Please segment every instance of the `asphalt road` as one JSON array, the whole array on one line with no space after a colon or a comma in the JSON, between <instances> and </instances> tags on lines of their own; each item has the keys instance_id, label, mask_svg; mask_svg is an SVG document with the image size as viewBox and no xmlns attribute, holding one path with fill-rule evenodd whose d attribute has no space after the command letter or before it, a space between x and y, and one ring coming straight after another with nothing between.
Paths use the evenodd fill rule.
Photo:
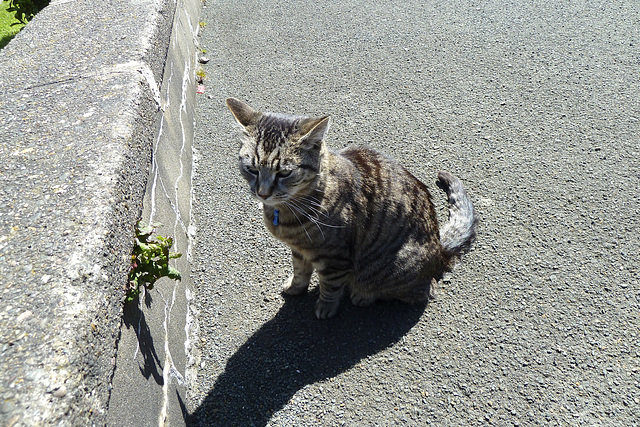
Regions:
<instances>
[{"instance_id":1,"label":"asphalt road","mask_svg":"<svg viewBox=\"0 0 640 427\"><path fill-rule=\"evenodd\" d=\"M187 405L192 425L236 426L539 425L639 425L640 401L640 241L640 4L636 1L434 1L274 0L269 2L220 0L206 4L201 46L212 60L205 66L207 91L198 99L196 147L198 155L194 209L197 227L192 276L197 324ZM382 303L363 309L344 303L335 319L320 321L312 314L316 291L301 297L281 297L280 284L291 270L287 249L266 232L256 200L251 199L237 169L237 133L223 100L232 95L264 110L333 117L328 142L333 148L366 144L393 156L429 186L443 220L446 215L445 196L434 183L438 169L449 169L462 179L481 219L476 246L441 284L440 297L424 306Z\"/></svg>"}]
</instances>

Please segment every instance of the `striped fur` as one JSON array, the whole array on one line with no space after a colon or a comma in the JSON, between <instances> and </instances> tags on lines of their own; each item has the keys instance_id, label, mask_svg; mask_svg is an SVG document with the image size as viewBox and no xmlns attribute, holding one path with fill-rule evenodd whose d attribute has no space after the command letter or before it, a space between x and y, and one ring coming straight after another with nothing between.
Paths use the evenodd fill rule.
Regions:
<instances>
[{"instance_id":1,"label":"striped fur","mask_svg":"<svg viewBox=\"0 0 640 427\"><path fill-rule=\"evenodd\" d=\"M345 289L349 291L352 303L361 307L379 300L396 299L410 303L428 300L432 284L453 264L456 257L470 246L475 236L476 215L460 181L450 173L441 170L438 184L447 194L450 206L450 220L439 230L436 213L427 187L393 160L371 149L351 148L338 152L328 149L323 140L329 126L329 117L316 119L269 113L260 113L238 100L231 98L226 102L244 132L239 158L241 174L248 182L252 194L263 203L265 223L271 233L291 248L294 274L285 282L283 291L288 294L306 293L313 270L318 273L320 294L316 307L317 318L329 318L335 314ZM274 210L280 214L274 225Z\"/></svg>"}]
</instances>

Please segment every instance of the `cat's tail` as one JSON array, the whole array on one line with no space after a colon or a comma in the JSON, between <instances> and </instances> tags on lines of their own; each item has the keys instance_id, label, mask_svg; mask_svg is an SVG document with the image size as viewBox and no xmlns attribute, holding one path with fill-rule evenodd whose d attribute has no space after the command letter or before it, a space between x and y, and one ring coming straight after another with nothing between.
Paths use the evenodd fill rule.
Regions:
<instances>
[{"instance_id":1,"label":"cat's tail","mask_svg":"<svg viewBox=\"0 0 640 427\"><path fill-rule=\"evenodd\" d=\"M466 193L460 180L452 174L446 171L440 171L438 174L438 181L435 183L447 194L449 205L449 216L448 220L440 229L440 237L442 248L452 256L458 256L469 250L476 237L476 228L478 220L471 202Z\"/></svg>"}]
</instances>

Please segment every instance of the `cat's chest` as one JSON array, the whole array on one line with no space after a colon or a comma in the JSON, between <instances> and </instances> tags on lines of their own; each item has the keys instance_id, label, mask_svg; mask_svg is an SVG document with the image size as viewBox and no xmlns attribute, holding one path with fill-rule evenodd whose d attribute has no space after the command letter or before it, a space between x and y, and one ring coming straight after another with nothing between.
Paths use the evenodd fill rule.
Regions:
<instances>
[{"instance_id":1,"label":"cat's chest","mask_svg":"<svg viewBox=\"0 0 640 427\"><path fill-rule=\"evenodd\" d=\"M271 233L275 237L293 248L303 251L307 251L321 246L328 239L332 239L332 230L327 230L325 226L309 220L302 213L295 214L286 209L264 209L264 220L266 227Z\"/></svg>"},{"instance_id":2,"label":"cat's chest","mask_svg":"<svg viewBox=\"0 0 640 427\"><path fill-rule=\"evenodd\" d=\"M265 208L264 211L264 222L267 228L275 237L288 243L288 241L295 237L298 228L295 224L291 224L286 213L283 215L279 209Z\"/></svg>"},{"instance_id":3,"label":"cat's chest","mask_svg":"<svg viewBox=\"0 0 640 427\"><path fill-rule=\"evenodd\" d=\"M271 212L265 211L264 220L266 227L274 237L290 245L294 245L298 242L300 233L305 233L300 223L291 222L289 217L276 210Z\"/></svg>"}]
</instances>

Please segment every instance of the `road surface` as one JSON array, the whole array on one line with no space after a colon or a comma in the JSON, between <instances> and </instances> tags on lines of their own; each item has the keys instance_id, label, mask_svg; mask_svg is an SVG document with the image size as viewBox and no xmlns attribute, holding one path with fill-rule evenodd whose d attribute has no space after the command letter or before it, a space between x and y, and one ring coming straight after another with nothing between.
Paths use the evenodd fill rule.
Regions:
<instances>
[{"instance_id":1,"label":"road surface","mask_svg":"<svg viewBox=\"0 0 640 427\"><path fill-rule=\"evenodd\" d=\"M192 276L197 325L188 395L189 425L224 426L559 425L638 425L640 408L640 288L639 283L640 217L640 3L634 1L557 2L548 0L488 1L273 0L269 2L220 0L206 3L201 45L211 61L204 66L206 91L198 100L194 216L198 222ZM434 185L438 169L450 170L462 179L481 219L476 246L441 284L439 298L422 306L386 303L358 309L345 301L335 319L320 322L312 313L317 291L301 297L282 297L280 284L291 272L288 250L266 232L257 202L251 198L237 168L238 133L223 100L232 95L264 110L333 117L327 141L334 149L354 145L371 146L395 157L429 187L443 221L446 217L445 195Z\"/></svg>"}]
</instances>

